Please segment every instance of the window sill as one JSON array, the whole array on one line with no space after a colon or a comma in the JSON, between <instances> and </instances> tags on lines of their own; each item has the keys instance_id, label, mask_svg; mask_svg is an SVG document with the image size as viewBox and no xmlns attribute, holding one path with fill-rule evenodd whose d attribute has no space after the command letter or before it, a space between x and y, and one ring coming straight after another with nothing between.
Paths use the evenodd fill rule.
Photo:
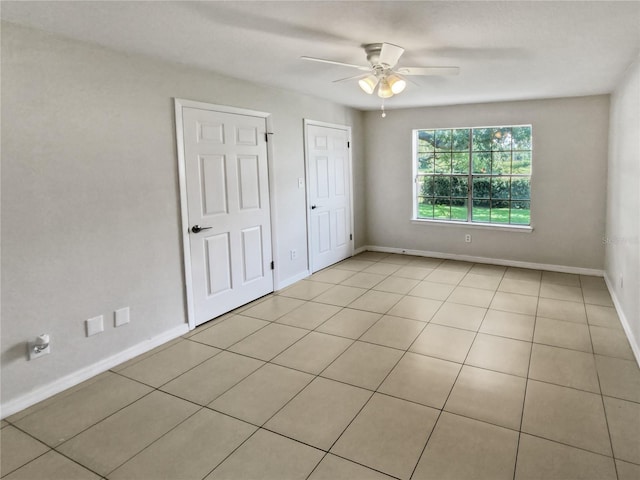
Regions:
<instances>
[{"instance_id":1,"label":"window sill","mask_svg":"<svg viewBox=\"0 0 640 480\"><path fill-rule=\"evenodd\" d=\"M412 224L427 226L428 225L438 225L456 227L480 229L493 230L497 230L521 233L532 233L534 229L530 226L526 225L497 224L470 222L459 222L435 220L423 219L417 219L413 218L410 220Z\"/></svg>"}]
</instances>

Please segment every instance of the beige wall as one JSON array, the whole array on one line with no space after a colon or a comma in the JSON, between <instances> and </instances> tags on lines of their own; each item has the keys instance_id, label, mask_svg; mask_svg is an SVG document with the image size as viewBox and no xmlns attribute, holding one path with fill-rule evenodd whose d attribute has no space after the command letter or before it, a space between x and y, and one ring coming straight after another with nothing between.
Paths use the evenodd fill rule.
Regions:
<instances>
[{"instance_id":1,"label":"beige wall","mask_svg":"<svg viewBox=\"0 0 640 480\"><path fill-rule=\"evenodd\" d=\"M635 349L636 357L640 362L640 56L626 73L625 77L611 97L611 117L608 174L607 221L606 242L606 273L612 293L618 304L619 311L628 327L628 336Z\"/></svg>"},{"instance_id":2,"label":"beige wall","mask_svg":"<svg viewBox=\"0 0 640 480\"><path fill-rule=\"evenodd\" d=\"M364 192L361 113L330 102L141 57L120 53L9 24L2 24L2 400L3 404L184 324L186 320L173 102L174 97L271 112L273 129L274 233L279 244L275 257L279 284L307 272L305 192L297 187L297 179L304 176L303 118L353 126L356 230L356 246L364 243ZM26 342L42 332L51 334L52 354L31 362L26 361ZM105 314L105 332L86 339L84 319ZM131 306L131 324L113 329L113 310L125 306ZM299 251L295 262L288 258L290 248Z\"/></svg>"},{"instance_id":3,"label":"beige wall","mask_svg":"<svg viewBox=\"0 0 640 480\"><path fill-rule=\"evenodd\" d=\"M604 230L609 96L586 97L394 110L388 111L385 119L377 112L365 113L367 180L367 236L369 245L427 251L514 261L602 270L604 263ZM487 126L532 124L534 142L532 188L532 233L517 233L512 231L432 224L412 225L412 129L424 128ZM472 234L473 243L464 243L464 235Z\"/></svg>"},{"instance_id":4,"label":"beige wall","mask_svg":"<svg viewBox=\"0 0 640 480\"><path fill-rule=\"evenodd\" d=\"M279 245L275 257L280 284L307 272L305 191L297 189L297 178L304 177L303 118L353 126L355 246L371 245L592 269L603 269L609 123L609 96L604 96L398 110L391 110L383 120L376 111L363 113L322 100L141 57L116 52L13 25L2 24L2 304L1 317L2 405L180 326L186 321L173 105L174 97L271 112L273 123L274 232ZM411 224L411 130L417 128L513 124L534 124L534 169L532 193L533 234L452 226ZM638 122L638 69L637 65L612 99L608 228L606 238L635 238L636 265L638 244ZM607 243L607 273L613 280L624 274L624 288L617 292L628 317L638 320L638 267L628 261L635 253L620 242ZM44 332L52 334L52 354L32 362L26 361L25 342ZM87 339L84 334L84 319L105 314L105 333ZM113 310L130 305L132 324L113 329ZM295 262L288 259L290 248L299 251ZM466 232L474 235L471 245L464 242ZM635 338L640 338L640 324L634 323Z\"/></svg>"}]
</instances>

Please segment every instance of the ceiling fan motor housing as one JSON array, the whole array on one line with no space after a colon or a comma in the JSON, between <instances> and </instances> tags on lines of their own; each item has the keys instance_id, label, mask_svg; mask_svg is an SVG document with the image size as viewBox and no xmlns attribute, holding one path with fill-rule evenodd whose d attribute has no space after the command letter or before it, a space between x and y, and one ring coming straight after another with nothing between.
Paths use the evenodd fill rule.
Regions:
<instances>
[{"instance_id":1,"label":"ceiling fan motor housing","mask_svg":"<svg viewBox=\"0 0 640 480\"><path fill-rule=\"evenodd\" d=\"M374 68L379 65L380 54L382 47L383 43L373 43L371 44L367 44L363 46L364 49L367 56L367 59Z\"/></svg>"}]
</instances>

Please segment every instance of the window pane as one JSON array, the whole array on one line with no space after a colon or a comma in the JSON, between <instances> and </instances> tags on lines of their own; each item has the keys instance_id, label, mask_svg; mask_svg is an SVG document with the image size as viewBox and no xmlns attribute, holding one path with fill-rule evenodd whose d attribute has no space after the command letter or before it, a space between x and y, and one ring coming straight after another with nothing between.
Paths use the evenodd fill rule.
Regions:
<instances>
[{"instance_id":1,"label":"window pane","mask_svg":"<svg viewBox=\"0 0 640 480\"><path fill-rule=\"evenodd\" d=\"M518 178L516 177L512 179L511 188L511 198L514 200L530 200L530 178Z\"/></svg>"},{"instance_id":2,"label":"window pane","mask_svg":"<svg viewBox=\"0 0 640 480\"><path fill-rule=\"evenodd\" d=\"M530 177L532 169L532 126L492 126L475 128L447 128L416 131L417 142L416 165L416 204L419 218L472 222L530 225Z\"/></svg>"},{"instance_id":3,"label":"window pane","mask_svg":"<svg viewBox=\"0 0 640 480\"><path fill-rule=\"evenodd\" d=\"M491 170L491 153L473 153L473 174L482 173L488 174Z\"/></svg>"},{"instance_id":4,"label":"window pane","mask_svg":"<svg viewBox=\"0 0 640 480\"><path fill-rule=\"evenodd\" d=\"M515 174L531 174L531 152L513 152L512 173Z\"/></svg>"},{"instance_id":5,"label":"window pane","mask_svg":"<svg viewBox=\"0 0 640 480\"><path fill-rule=\"evenodd\" d=\"M435 147L435 143L434 132L433 130L418 130L418 145L419 151L433 151Z\"/></svg>"},{"instance_id":6,"label":"window pane","mask_svg":"<svg viewBox=\"0 0 640 480\"><path fill-rule=\"evenodd\" d=\"M462 197L466 198L468 195L468 177L455 176L451 178L451 197Z\"/></svg>"},{"instance_id":7,"label":"window pane","mask_svg":"<svg viewBox=\"0 0 640 480\"><path fill-rule=\"evenodd\" d=\"M450 128L445 130L435 130L435 143L436 149L443 151L451 151L451 132Z\"/></svg>"},{"instance_id":8,"label":"window pane","mask_svg":"<svg viewBox=\"0 0 640 480\"><path fill-rule=\"evenodd\" d=\"M422 197L418 197L418 210L417 214L418 218L433 218L433 200Z\"/></svg>"},{"instance_id":9,"label":"window pane","mask_svg":"<svg viewBox=\"0 0 640 480\"><path fill-rule=\"evenodd\" d=\"M453 220L466 221L468 217L468 213L467 200L466 198L456 198L451 200L451 219Z\"/></svg>"},{"instance_id":10,"label":"window pane","mask_svg":"<svg viewBox=\"0 0 640 480\"><path fill-rule=\"evenodd\" d=\"M510 195L510 182L509 178L495 178L495 177L491 179L491 199L509 199Z\"/></svg>"},{"instance_id":11,"label":"window pane","mask_svg":"<svg viewBox=\"0 0 640 480\"><path fill-rule=\"evenodd\" d=\"M451 218L450 202L450 198L436 198L434 206L434 218L436 219L447 220Z\"/></svg>"},{"instance_id":12,"label":"window pane","mask_svg":"<svg viewBox=\"0 0 640 480\"><path fill-rule=\"evenodd\" d=\"M467 152L465 153L453 153L452 158L452 173L461 173L468 174L469 170L469 153Z\"/></svg>"},{"instance_id":13,"label":"window pane","mask_svg":"<svg viewBox=\"0 0 640 480\"><path fill-rule=\"evenodd\" d=\"M492 175L509 175L511 172L511 152L492 152Z\"/></svg>"},{"instance_id":14,"label":"window pane","mask_svg":"<svg viewBox=\"0 0 640 480\"><path fill-rule=\"evenodd\" d=\"M433 153L418 153L418 173L428 173L433 174L434 170L435 161Z\"/></svg>"},{"instance_id":15,"label":"window pane","mask_svg":"<svg viewBox=\"0 0 640 480\"><path fill-rule=\"evenodd\" d=\"M422 176L418 177L417 184L417 194L422 197L433 196L434 194L434 181L433 177L429 176Z\"/></svg>"},{"instance_id":16,"label":"window pane","mask_svg":"<svg viewBox=\"0 0 640 480\"><path fill-rule=\"evenodd\" d=\"M452 131L452 151L469 151L469 139L470 129L456 129Z\"/></svg>"},{"instance_id":17,"label":"window pane","mask_svg":"<svg viewBox=\"0 0 640 480\"><path fill-rule=\"evenodd\" d=\"M482 128L478 129L473 129L472 138L473 151L491 151L491 138L492 140L491 131L493 129L487 128Z\"/></svg>"},{"instance_id":18,"label":"window pane","mask_svg":"<svg viewBox=\"0 0 640 480\"><path fill-rule=\"evenodd\" d=\"M434 190L436 196L447 197L451 196L451 177L447 176L435 176L434 179L435 185Z\"/></svg>"},{"instance_id":19,"label":"window pane","mask_svg":"<svg viewBox=\"0 0 640 480\"><path fill-rule=\"evenodd\" d=\"M491 223L509 223L509 201L491 201Z\"/></svg>"},{"instance_id":20,"label":"window pane","mask_svg":"<svg viewBox=\"0 0 640 480\"><path fill-rule=\"evenodd\" d=\"M490 196L490 177L473 177L473 199L480 198L484 198L488 199Z\"/></svg>"},{"instance_id":21,"label":"window pane","mask_svg":"<svg viewBox=\"0 0 640 480\"><path fill-rule=\"evenodd\" d=\"M513 143L513 150L532 150L531 127L529 126L524 126L520 127L512 127Z\"/></svg>"},{"instance_id":22,"label":"window pane","mask_svg":"<svg viewBox=\"0 0 640 480\"><path fill-rule=\"evenodd\" d=\"M435 153L435 173L443 173L447 174L451 173L451 153Z\"/></svg>"},{"instance_id":23,"label":"window pane","mask_svg":"<svg viewBox=\"0 0 640 480\"><path fill-rule=\"evenodd\" d=\"M514 201L511 205L511 224L517 224L530 225L530 202L520 201Z\"/></svg>"},{"instance_id":24,"label":"window pane","mask_svg":"<svg viewBox=\"0 0 640 480\"><path fill-rule=\"evenodd\" d=\"M490 205L488 200L473 200L472 217L472 221L481 222L490 222L490 210L489 205Z\"/></svg>"},{"instance_id":25,"label":"window pane","mask_svg":"<svg viewBox=\"0 0 640 480\"><path fill-rule=\"evenodd\" d=\"M497 151L511 151L511 127L502 127L498 128L492 128L492 150Z\"/></svg>"}]
</instances>

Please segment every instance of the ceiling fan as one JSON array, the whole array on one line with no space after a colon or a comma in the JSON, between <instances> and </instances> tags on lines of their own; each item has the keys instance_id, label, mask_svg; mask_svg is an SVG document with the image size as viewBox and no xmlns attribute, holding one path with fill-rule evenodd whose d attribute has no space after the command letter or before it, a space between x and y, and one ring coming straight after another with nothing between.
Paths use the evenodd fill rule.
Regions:
<instances>
[{"instance_id":1,"label":"ceiling fan","mask_svg":"<svg viewBox=\"0 0 640 480\"><path fill-rule=\"evenodd\" d=\"M357 69L368 73L336 80L338 82L357 79L361 89L368 94L373 94L377 90L377 95L384 99L400 93L406 88L406 81L404 76L456 75L458 75L460 67L446 67L442 66L430 67L403 67L395 68L404 51L402 47L388 43L371 43L363 46L370 66L362 66L314 57L302 56L301 59L343 66Z\"/></svg>"}]
</instances>

